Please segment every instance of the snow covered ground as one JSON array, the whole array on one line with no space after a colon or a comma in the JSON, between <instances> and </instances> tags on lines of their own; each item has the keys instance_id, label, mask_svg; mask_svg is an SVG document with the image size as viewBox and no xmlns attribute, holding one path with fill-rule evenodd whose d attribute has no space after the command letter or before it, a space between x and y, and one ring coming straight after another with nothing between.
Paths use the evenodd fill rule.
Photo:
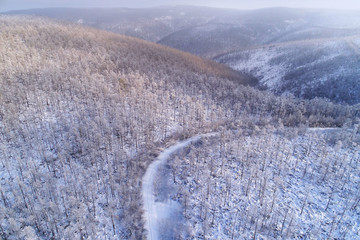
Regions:
<instances>
[{"instance_id":1,"label":"snow covered ground","mask_svg":"<svg viewBox=\"0 0 360 240\"><path fill-rule=\"evenodd\" d=\"M219 61L225 63L236 70L252 74L260 79L261 84L266 86L271 90L275 90L280 87L281 87L283 79L289 72L297 68L311 67L316 65L320 65L325 62L330 61L343 53L343 49L340 42L336 42L308 43L299 41L292 44L287 43L275 45L270 45L263 48L258 48L230 54L219 59ZM308 61L301 63L297 63L298 59L302 58L306 57ZM314 52L323 52L320 54L314 57L310 55ZM309 79L309 81L315 80L317 79Z\"/></svg>"},{"instance_id":2,"label":"snow covered ground","mask_svg":"<svg viewBox=\"0 0 360 240\"><path fill-rule=\"evenodd\" d=\"M360 74L358 66L358 56L360 51L357 44L359 37L355 36L353 37L321 39L296 41L266 45L260 47L234 52L218 57L216 61L223 63L238 71L253 75L259 80L259 84L275 93L280 94L289 92L298 97L312 98L317 96L320 97L326 97L338 101L342 101L353 104L359 101L356 97L351 95L348 85L355 89L358 89L357 79ZM338 86L336 83L341 81L344 84Z\"/></svg>"},{"instance_id":3,"label":"snow covered ground","mask_svg":"<svg viewBox=\"0 0 360 240\"><path fill-rule=\"evenodd\" d=\"M150 164L143 178L142 185L142 194L144 205L144 209L145 227L148 232L147 237L149 240L153 240L160 239L159 236L159 223L164 221L171 213L175 209L179 207L176 203L170 200L163 202L156 202L154 192L154 181L158 170L161 165L165 164L170 155L190 144L191 142L199 140L201 136L196 136L191 138L184 141L178 143L170 147L165 150L158 156L157 160Z\"/></svg>"},{"instance_id":4,"label":"snow covered ground","mask_svg":"<svg viewBox=\"0 0 360 240\"><path fill-rule=\"evenodd\" d=\"M181 206L178 202L168 198L159 201L156 196L154 187L159 177L159 169L165 165L167 161L172 155L193 143L197 142L203 137L208 137L215 134L211 133L209 134L199 135L180 142L168 148L161 152L156 161L152 162L149 166L143 178L142 183L142 195L144 206L144 210L145 228L148 232L147 233L147 239L152 240L160 239L164 239L164 233L166 230L163 225L167 222L173 222L174 214L181 212ZM161 189L161 185L156 187ZM160 189L160 192L165 190ZM168 227L174 227L173 225Z\"/></svg>"},{"instance_id":5,"label":"snow covered ground","mask_svg":"<svg viewBox=\"0 0 360 240\"><path fill-rule=\"evenodd\" d=\"M245 136L241 132L237 133L227 132L215 141L206 141L199 147L192 147L186 157L171 161L171 166L176 172L176 183L181 190L178 201L182 203L186 220L188 224L189 239L359 239L360 235L359 208L359 199L360 166L359 145L347 140L351 139L352 131L346 131L320 130L314 129L293 138L285 132L273 132L265 130L252 136Z\"/></svg>"}]
</instances>

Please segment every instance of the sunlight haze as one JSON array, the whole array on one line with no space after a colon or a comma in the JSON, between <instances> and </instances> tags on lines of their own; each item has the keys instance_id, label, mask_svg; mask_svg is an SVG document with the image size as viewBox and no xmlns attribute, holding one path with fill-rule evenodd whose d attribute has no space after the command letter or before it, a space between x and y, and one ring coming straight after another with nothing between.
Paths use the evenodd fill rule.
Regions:
<instances>
[{"instance_id":1,"label":"sunlight haze","mask_svg":"<svg viewBox=\"0 0 360 240\"><path fill-rule=\"evenodd\" d=\"M137 8L142 7L149 7L169 5L193 5L215 7L227 8L250 9L274 7L308 8L321 8L344 9L360 9L360 2L355 0L334 1L318 0L289 0L291 1L279 0L268 1L266 0L255 0L250 2L243 0L238 1L236 0L227 0L221 1L217 0L207 1L203 0L193 1L186 0L186 1L173 0L169 1L161 0L148 1L142 0L128 1L102 0L104 1L96 0L89 1L81 0L77 0L73 1L69 0L58 1L54 0L38 0L34 1L20 0L0 0L0 11L5 11L21 9L58 7L74 7L78 8L91 7L89 8L100 7L106 8L113 7L133 7Z\"/></svg>"}]
</instances>

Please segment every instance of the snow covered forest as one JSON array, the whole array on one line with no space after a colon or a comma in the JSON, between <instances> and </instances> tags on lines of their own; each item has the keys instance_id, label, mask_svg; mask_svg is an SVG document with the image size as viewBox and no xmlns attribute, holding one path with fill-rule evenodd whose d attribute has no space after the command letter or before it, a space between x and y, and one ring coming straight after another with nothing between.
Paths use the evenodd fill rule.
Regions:
<instances>
[{"instance_id":1,"label":"snow covered forest","mask_svg":"<svg viewBox=\"0 0 360 240\"><path fill-rule=\"evenodd\" d=\"M183 157L174 157L170 163L174 183L179 190L175 197L182 203L184 216L188 222L188 239L358 239L359 227L358 219L360 195L358 187L359 179L359 162L360 158L358 145L354 146L351 141L345 140L355 137L355 133L344 130L333 130L308 129L296 135L287 128L278 129L260 128L250 134L243 130L222 130L219 138L210 138L192 147Z\"/></svg>"},{"instance_id":2,"label":"snow covered forest","mask_svg":"<svg viewBox=\"0 0 360 240\"><path fill-rule=\"evenodd\" d=\"M146 233L141 194L142 180L147 168L165 148L181 140L204 133L218 133L186 147L169 158L164 176L171 188L166 196L179 204L183 221L177 237L191 239L258 239L301 238L320 239L324 238L353 239L359 238L360 191L359 186L359 128L360 106L334 103L322 98L307 100L297 98L290 94L281 96L251 88L253 78L222 65L178 50L137 39L73 24L35 17L0 15L0 239L146 239ZM155 188L158 194L165 191L159 181Z\"/></svg>"},{"instance_id":3,"label":"snow covered forest","mask_svg":"<svg viewBox=\"0 0 360 240\"><path fill-rule=\"evenodd\" d=\"M247 74L253 77L252 85L260 89L265 89L279 95L290 93L296 97L310 99L317 97L327 98L336 103L346 103L352 105L360 103L360 81L359 59L360 53L360 10L355 10L282 8L282 7L247 10L240 9L212 8L197 6L160 6L162 7L132 9L124 8L116 8L112 9L96 8L79 9L75 8L53 8L18 10L4 13L9 15L22 14L44 16L64 21L68 21L116 33L139 38L171 47L220 62L236 70Z\"/></svg>"}]
</instances>

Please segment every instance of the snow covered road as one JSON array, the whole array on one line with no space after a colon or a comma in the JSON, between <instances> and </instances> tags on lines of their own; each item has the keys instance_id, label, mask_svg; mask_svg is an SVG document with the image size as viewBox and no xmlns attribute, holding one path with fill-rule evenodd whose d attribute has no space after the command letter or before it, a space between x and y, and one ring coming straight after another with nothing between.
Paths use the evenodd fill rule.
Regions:
<instances>
[{"instance_id":1,"label":"snow covered road","mask_svg":"<svg viewBox=\"0 0 360 240\"><path fill-rule=\"evenodd\" d=\"M167 207L162 206L160 210L156 205L154 193L154 181L156 177L158 170L161 165L165 164L169 157L171 155L177 151L189 145L190 143L199 141L202 137L215 135L212 133L209 134L199 135L180 142L166 149L158 156L157 160L150 164L142 180L142 195L144 206L144 211L145 227L147 231L147 240L155 240L159 239L160 234L159 233L159 220L160 216L166 216ZM161 210L161 212L158 211Z\"/></svg>"}]
</instances>

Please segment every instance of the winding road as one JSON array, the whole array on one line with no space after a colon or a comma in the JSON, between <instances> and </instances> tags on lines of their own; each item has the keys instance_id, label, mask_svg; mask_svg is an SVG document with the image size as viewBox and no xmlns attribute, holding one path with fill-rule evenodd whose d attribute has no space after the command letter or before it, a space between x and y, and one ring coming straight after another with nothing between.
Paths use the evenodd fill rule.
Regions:
<instances>
[{"instance_id":1,"label":"winding road","mask_svg":"<svg viewBox=\"0 0 360 240\"><path fill-rule=\"evenodd\" d=\"M171 155L177 151L187 146L192 143L197 142L203 137L215 135L212 133L209 134L199 135L180 142L164 150L158 157L155 161L150 164L142 180L142 195L144 206L143 204L144 210L145 228L147 231L147 240L158 240L160 235L160 231L158 222L159 216L164 214L163 212L167 209L161 209L162 213L159 213L156 205L154 193L154 181L159 167L166 163L166 162Z\"/></svg>"}]
</instances>

